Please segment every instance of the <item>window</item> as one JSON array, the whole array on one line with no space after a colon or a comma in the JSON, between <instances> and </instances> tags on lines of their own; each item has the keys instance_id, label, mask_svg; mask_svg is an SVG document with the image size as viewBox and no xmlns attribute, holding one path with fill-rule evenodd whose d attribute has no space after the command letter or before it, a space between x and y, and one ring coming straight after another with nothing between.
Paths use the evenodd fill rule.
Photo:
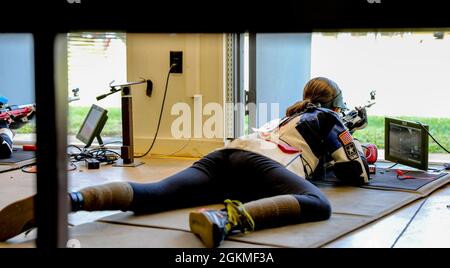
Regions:
<instances>
[{"instance_id":1,"label":"window","mask_svg":"<svg viewBox=\"0 0 450 268\"><path fill-rule=\"evenodd\" d=\"M74 139L73 137L78 131L92 104L97 104L108 111L108 120L102 132L102 137L113 137L116 139L121 136L121 125L120 96L119 94L97 101L96 96L109 92L109 85L112 81L119 83L126 81L126 34L114 32L79 32L79 33L68 33L68 61L69 97L74 97L73 89L78 89L79 100L72 101L69 105L69 110L68 133L70 137L69 144Z\"/></svg>"},{"instance_id":2,"label":"window","mask_svg":"<svg viewBox=\"0 0 450 268\"><path fill-rule=\"evenodd\" d=\"M401 118L421 122L429 125L431 134L446 148L450 148L450 110L447 103L450 98L449 85L445 81L450 69L450 37L448 33L442 32L403 32L399 33L391 32L359 32L357 33L314 33L312 37L311 68L311 77L324 76L335 80L343 90L349 108L365 104L369 99L369 92L376 89L376 104L368 109L369 119L369 126L365 129L354 133L359 139L376 143L379 148L384 148L384 117L388 116ZM430 153L445 153L442 149L430 139Z\"/></svg>"}]
</instances>

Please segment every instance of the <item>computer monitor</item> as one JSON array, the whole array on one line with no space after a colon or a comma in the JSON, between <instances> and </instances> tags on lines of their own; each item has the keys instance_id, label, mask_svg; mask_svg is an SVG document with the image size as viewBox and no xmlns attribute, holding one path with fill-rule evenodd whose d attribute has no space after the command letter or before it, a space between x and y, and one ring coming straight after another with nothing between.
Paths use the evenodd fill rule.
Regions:
<instances>
[{"instance_id":1,"label":"computer monitor","mask_svg":"<svg viewBox=\"0 0 450 268\"><path fill-rule=\"evenodd\" d=\"M385 158L386 160L423 170L428 170L428 125L425 125L415 122L385 117Z\"/></svg>"},{"instance_id":2,"label":"computer monitor","mask_svg":"<svg viewBox=\"0 0 450 268\"><path fill-rule=\"evenodd\" d=\"M89 147L92 143L96 137L100 145L104 143L103 142L100 135L103 128L107 120L107 110L104 109L94 104L93 104L90 109L81 126L76 136L79 140L85 143L85 148Z\"/></svg>"}]
</instances>

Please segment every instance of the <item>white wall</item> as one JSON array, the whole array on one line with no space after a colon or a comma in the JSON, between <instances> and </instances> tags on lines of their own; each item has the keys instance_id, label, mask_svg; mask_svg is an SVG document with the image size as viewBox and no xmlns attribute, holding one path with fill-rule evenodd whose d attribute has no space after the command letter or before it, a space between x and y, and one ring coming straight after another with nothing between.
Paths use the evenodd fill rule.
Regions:
<instances>
[{"instance_id":1,"label":"white wall","mask_svg":"<svg viewBox=\"0 0 450 268\"><path fill-rule=\"evenodd\" d=\"M171 132L171 126L174 120L178 117L170 113L172 106L176 103L183 102L188 104L191 108L193 118L194 108L193 103L195 94L202 94L203 105L213 102L223 105L224 76L223 59L224 42L222 34L127 34L127 75L128 81L136 81L142 77L153 81L153 94L151 98L145 96L145 85L133 86L133 107L135 148L136 154L144 153L149 147L155 134L162 102L169 65L169 57L170 51L183 51L183 74L171 74L162 121L157 140L152 150L152 154L170 154L182 148L186 145L189 139L174 139ZM174 155L185 156L200 156L208 153L215 148L223 146L223 138L208 139L204 138L192 138L188 145L181 151ZM208 116L203 116L203 122L208 119Z\"/></svg>"}]
</instances>

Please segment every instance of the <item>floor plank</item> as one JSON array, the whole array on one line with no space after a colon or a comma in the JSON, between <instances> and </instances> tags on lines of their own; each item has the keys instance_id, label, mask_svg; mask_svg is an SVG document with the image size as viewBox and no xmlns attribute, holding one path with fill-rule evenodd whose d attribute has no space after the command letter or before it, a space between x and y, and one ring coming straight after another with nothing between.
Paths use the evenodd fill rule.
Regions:
<instances>
[{"instance_id":1,"label":"floor plank","mask_svg":"<svg viewBox=\"0 0 450 268\"><path fill-rule=\"evenodd\" d=\"M205 248L200 239L193 234L185 231L169 230L165 229L144 227L98 222L92 222L69 228L69 240L67 246L75 248L180 248L180 244L184 248ZM22 234L14 238L0 244L0 248L31 248L35 247L36 229L27 234ZM221 244L220 248L266 248L269 246L251 244L249 243L226 240Z\"/></svg>"},{"instance_id":2,"label":"floor plank","mask_svg":"<svg viewBox=\"0 0 450 268\"><path fill-rule=\"evenodd\" d=\"M446 187L437 191L433 195L429 196L424 204L412 221L404 233L395 245L396 248L450 248L450 208L448 207L450 204L450 185L447 185Z\"/></svg>"},{"instance_id":3,"label":"floor plank","mask_svg":"<svg viewBox=\"0 0 450 268\"><path fill-rule=\"evenodd\" d=\"M416 211L419 209L420 205L424 200L420 199L376 221L369 224L346 235L326 245L325 248L388 248L392 246L395 241Z\"/></svg>"}]
</instances>

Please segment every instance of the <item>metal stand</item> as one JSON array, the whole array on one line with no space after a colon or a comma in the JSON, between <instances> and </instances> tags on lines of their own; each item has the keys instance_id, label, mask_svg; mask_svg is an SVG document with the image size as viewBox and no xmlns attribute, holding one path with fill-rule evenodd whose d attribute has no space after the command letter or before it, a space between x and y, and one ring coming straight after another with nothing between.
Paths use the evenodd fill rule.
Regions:
<instances>
[{"instance_id":1,"label":"metal stand","mask_svg":"<svg viewBox=\"0 0 450 268\"><path fill-rule=\"evenodd\" d=\"M121 159L112 165L115 167L136 167L145 163L141 162L135 162L134 159L133 136L133 131L132 108L132 98L130 90L130 87L123 87L122 90L121 107L122 105L122 141L123 139L121 150Z\"/></svg>"}]
</instances>

